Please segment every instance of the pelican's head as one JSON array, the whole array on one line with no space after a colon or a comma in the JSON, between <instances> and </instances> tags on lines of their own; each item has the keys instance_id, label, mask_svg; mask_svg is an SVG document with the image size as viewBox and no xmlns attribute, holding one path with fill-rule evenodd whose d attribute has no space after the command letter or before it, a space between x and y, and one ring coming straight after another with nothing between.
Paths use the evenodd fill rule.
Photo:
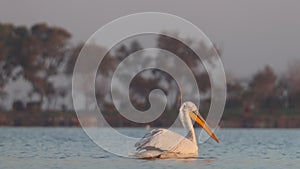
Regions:
<instances>
[{"instance_id":1,"label":"pelican's head","mask_svg":"<svg viewBox=\"0 0 300 169\"><path fill-rule=\"evenodd\" d=\"M189 102L185 102L181 105L180 110L181 112L190 113L188 112L193 112L197 113L198 111L198 109L196 105L192 102L188 101Z\"/></svg>"},{"instance_id":2,"label":"pelican's head","mask_svg":"<svg viewBox=\"0 0 300 169\"><path fill-rule=\"evenodd\" d=\"M190 102L185 102L181 105L180 110L181 119L191 118L189 119L191 119L200 125L216 142L219 142L218 138L215 135L211 130L210 128L204 119L201 115L197 107L194 103ZM185 123L182 124L186 125Z\"/></svg>"}]
</instances>

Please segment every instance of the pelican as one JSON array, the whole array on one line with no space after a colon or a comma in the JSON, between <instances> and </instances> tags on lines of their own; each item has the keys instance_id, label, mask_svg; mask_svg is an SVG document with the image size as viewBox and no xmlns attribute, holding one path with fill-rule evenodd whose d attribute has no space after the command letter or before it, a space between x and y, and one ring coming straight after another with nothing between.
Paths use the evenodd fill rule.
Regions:
<instances>
[{"instance_id":1,"label":"pelican","mask_svg":"<svg viewBox=\"0 0 300 169\"><path fill-rule=\"evenodd\" d=\"M138 158L150 159L151 158L160 158L164 159L169 158L193 158L198 157L198 148L195 133L193 126L192 120L198 123L215 141L219 143L218 139L207 124L203 118L200 114L197 107L194 103L190 102L186 102L181 105L179 112L180 121L187 132L188 133L185 137L178 134L172 131L165 129L159 128L161 129L155 129L148 133L135 144L136 151L137 151L134 155Z\"/></svg>"}]
</instances>

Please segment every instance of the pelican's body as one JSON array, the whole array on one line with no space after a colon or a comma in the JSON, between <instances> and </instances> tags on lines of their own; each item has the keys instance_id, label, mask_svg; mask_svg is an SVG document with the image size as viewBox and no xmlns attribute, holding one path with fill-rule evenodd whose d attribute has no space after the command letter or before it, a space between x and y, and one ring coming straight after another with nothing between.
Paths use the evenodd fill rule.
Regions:
<instances>
[{"instance_id":1,"label":"pelican's body","mask_svg":"<svg viewBox=\"0 0 300 169\"><path fill-rule=\"evenodd\" d=\"M157 129L152 131L146 135L138 142L134 145L139 152L134 155L139 158L184 158L197 157L198 155L198 148L197 144L186 138L172 131L165 129Z\"/></svg>"},{"instance_id":2,"label":"pelican's body","mask_svg":"<svg viewBox=\"0 0 300 169\"><path fill-rule=\"evenodd\" d=\"M142 139L135 144L137 152L135 156L139 158L191 158L198 157L198 148L194 130L192 121L190 120L192 119L201 125L208 133L213 138L218 142L218 140L215 135L211 132L209 128L199 113L196 105L190 102L185 102L181 107L179 113L181 122L188 133L185 137L178 134L172 131L165 129L157 129L153 130L145 135Z\"/></svg>"}]
</instances>

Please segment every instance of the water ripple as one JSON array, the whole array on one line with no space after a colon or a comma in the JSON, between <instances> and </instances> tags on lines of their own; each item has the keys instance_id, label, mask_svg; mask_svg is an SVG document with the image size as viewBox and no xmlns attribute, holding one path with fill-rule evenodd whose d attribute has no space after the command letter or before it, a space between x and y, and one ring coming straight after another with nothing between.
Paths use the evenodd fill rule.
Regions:
<instances>
[{"instance_id":1,"label":"water ripple","mask_svg":"<svg viewBox=\"0 0 300 169\"><path fill-rule=\"evenodd\" d=\"M1 140L0 149L0 168L20 168L24 169L45 168L61 168L100 168L130 168L193 168L273 168L298 168L300 156L300 130L262 130L254 129L250 130L242 129L224 129L217 132L221 140L220 144L215 143L211 140L206 144L199 145L199 158L195 159L173 160L159 160L151 161L125 158L121 158L104 151L89 139L80 128L0 128L0 136ZM140 135L145 132L145 129L118 129L124 132ZM134 146L121 144L117 146Z\"/></svg>"}]
</instances>

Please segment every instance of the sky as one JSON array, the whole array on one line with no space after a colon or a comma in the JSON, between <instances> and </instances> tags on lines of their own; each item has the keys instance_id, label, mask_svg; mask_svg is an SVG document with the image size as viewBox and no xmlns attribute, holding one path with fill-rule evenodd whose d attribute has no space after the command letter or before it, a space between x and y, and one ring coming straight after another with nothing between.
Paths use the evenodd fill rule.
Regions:
<instances>
[{"instance_id":1,"label":"sky","mask_svg":"<svg viewBox=\"0 0 300 169\"><path fill-rule=\"evenodd\" d=\"M79 0L54 0L50 1L42 0L0 0L0 23L12 23L16 25L25 25L30 26L35 23L40 22L45 22L50 25L63 27L72 33L74 42L86 41L94 32L109 22L123 16L139 12L160 12L169 13L187 19L198 27L215 43L220 47L223 53L222 60L226 71L232 75L238 77L249 77L257 71L262 69L266 65L272 66L276 72L282 74L286 71L288 63L300 58L300 1L296 0L253 0L249 1L241 0L213 0L209 1L199 0L174 2L174 0L153 0L149 1L137 0L116 1L92 0L87 1Z\"/></svg>"}]
</instances>

